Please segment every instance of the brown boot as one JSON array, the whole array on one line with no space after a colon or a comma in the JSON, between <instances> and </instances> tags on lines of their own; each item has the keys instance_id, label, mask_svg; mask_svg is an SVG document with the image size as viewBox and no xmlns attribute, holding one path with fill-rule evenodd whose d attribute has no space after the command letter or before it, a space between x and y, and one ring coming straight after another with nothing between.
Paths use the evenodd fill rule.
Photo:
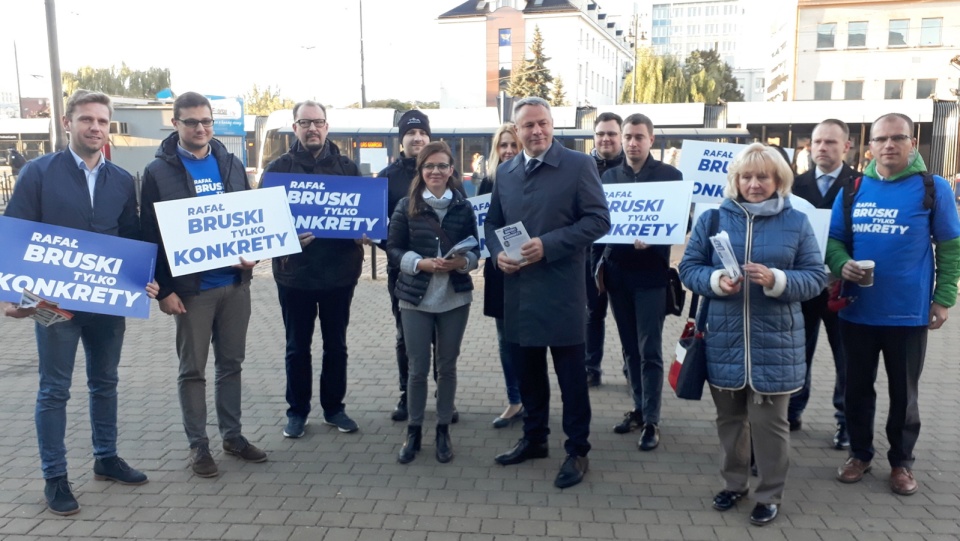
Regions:
<instances>
[{"instance_id":1,"label":"brown boot","mask_svg":"<svg viewBox=\"0 0 960 541\"><path fill-rule=\"evenodd\" d=\"M840 482L847 483L854 483L860 481L866 473L871 470L871 466L870 462L865 462L853 457L849 457L846 461L837 471L837 478Z\"/></svg>"},{"instance_id":2,"label":"brown boot","mask_svg":"<svg viewBox=\"0 0 960 541\"><path fill-rule=\"evenodd\" d=\"M890 482L890 486L892 491L897 494L906 496L914 494L918 489L918 485L910 469L905 467L895 467L891 469Z\"/></svg>"}]
</instances>

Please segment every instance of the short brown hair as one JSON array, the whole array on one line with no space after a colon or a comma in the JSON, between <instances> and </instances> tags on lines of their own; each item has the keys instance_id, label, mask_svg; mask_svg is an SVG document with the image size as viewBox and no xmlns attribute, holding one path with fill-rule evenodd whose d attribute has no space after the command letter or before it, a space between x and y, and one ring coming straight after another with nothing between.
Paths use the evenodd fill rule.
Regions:
<instances>
[{"instance_id":1,"label":"short brown hair","mask_svg":"<svg viewBox=\"0 0 960 541\"><path fill-rule=\"evenodd\" d=\"M205 106L209 109L212 116L212 106L208 98L196 92L186 92L177 97L174 102L173 111L173 115L174 119L179 119L179 116L182 109Z\"/></svg>"},{"instance_id":2,"label":"short brown hair","mask_svg":"<svg viewBox=\"0 0 960 541\"><path fill-rule=\"evenodd\" d=\"M113 109L110 98L106 94L82 89L78 89L70 96L66 104L65 116L70 119L78 106L90 103L97 103L105 105L109 111L109 115L112 119Z\"/></svg>"},{"instance_id":3,"label":"short brown hair","mask_svg":"<svg viewBox=\"0 0 960 541\"><path fill-rule=\"evenodd\" d=\"M644 125L647 127L649 135L652 136L654 135L654 126L651 119L645 115L639 113L635 113L630 115L624 119L624 124L639 125Z\"/></svg>"}]
</instances>

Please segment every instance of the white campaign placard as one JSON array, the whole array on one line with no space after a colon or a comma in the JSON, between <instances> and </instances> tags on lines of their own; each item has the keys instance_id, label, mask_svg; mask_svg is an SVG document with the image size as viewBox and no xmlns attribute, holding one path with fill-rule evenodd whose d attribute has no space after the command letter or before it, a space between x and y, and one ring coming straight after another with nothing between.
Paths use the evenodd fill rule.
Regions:
<instances>
[{"instance_id":1,"label":"white campaign placard","mask_svg":"<svg viewBox=\"0 0 960 541\"><path fill-rule=\"evenodd\" d=\"M231 266L240 263L240 257L250 261L302 252L300 246L284 188L276 187L175 200L155 203L155 208L166 254L172 275L177 276Z\"/></svg>"},{"instance_id":2,"label":"white campaign placard","mask_svg":"<svg viewBox=\"0 0 960 541\"><path fill-rule=\"evenodd\" d=\"M485 258L490 256L489 250L486 245L484 225L489 208L492 194L487 194L468 198L468 200L473 207L477 224L477 230L480 248L480 256Z\"/></svg>"},{"instance_id":3,"label":"white campaign placard","mask_svg":"<svg viewBox=\"0 0 960 541\"><path fill-rule=\"evenodd\" d=\"M684 179L694 181L693 201L697 203L704 202L720 202L723 198L723 190L727 183L727 173L729 165L737 154L748 145L741 144L709 142L705 141L683 140L680 159L678 167L683 174Z\"/></svg>"},{"instance_id":4,"label":"white campaign placard","mask_svg":"<svg viewBox=\"0 0 960 541\"><path fill-rule=\"evenodd\" d=\"M694 183L683 181L666 181L623 184L607 184L603 186L604 191L610 213L611 227L609 233L595 242L604 244L632 244L636 239L651 245L668 245L684 243Z\"/></svg>"}]
</instances>

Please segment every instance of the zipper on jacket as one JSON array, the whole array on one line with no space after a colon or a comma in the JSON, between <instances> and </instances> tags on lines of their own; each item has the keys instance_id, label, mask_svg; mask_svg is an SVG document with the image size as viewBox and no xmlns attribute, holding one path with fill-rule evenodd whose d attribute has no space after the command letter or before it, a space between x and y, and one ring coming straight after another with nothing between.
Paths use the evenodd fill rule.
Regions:
<instances>
[{"instance_id":1,"label":"zipper on jacket","mask_svg":"<svg viewBox=\"0 0 960 541\"><path fill-rule=\"evenodd\" d=\"M743 287L744 295L744 314L745 366L745 387L752 387L752 373L750 318L750 308L749 282L744 275ZM744 260L746 264L752 262L750 257L752 250L752 231L754 220L754 216L744 210L746 218L746 232L745 255Z\"/></svg>"}]
</instances>

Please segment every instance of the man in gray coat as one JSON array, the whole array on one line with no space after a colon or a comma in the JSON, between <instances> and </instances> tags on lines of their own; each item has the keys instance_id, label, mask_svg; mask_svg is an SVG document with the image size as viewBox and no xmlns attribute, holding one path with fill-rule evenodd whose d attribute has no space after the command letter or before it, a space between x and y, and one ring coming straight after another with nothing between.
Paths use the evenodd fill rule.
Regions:
<instances>
[{"instance_id":1,"label":"man in gray coat","mask_svg":"<svg viewBox=\"0 0 960 541\"><path fill-rule=\"evenodd\" d=\"M519 361L520 389L527 415L524 421L524 435L511 450L495 458L502 465L518 464L528 459L547 457L549 393L546 352L550 349L563 400L563 429L568 438L564 445L567 456L555 481L555 487L564 488L580 483L588 467L590 406L584 371L586 302L584 257L586 248L609 231L610 218L596 166L592 157L567 149L553 138L553 122L549 104L541 98L528 97L515 103L513 114L524 152L499 167L485 226L486 236L491 255L505 274L504 295L505 340L513 350L512 356ZM521 222L532 239L521 246L521 260L508 258L496 235L495 230Z\"/></svg>"}]
</instances>

